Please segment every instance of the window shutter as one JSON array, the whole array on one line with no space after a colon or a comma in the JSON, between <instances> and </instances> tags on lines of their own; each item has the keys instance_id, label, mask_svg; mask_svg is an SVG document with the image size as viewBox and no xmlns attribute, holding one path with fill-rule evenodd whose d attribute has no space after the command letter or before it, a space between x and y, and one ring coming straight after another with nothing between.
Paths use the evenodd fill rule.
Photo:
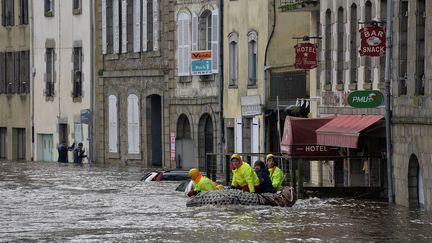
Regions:
<instances>
[{"instance_id":1,"label":"window shutter","mask_svg":"<svg viewBox=\"0 0 432 243\"><path fill-rule=\"evenodd\" d=\"M121 5L122 16L121 23L121 35L122 33L121 40L121 52L123 53L127 53L127 41L128 43L127 34L127 0L122 0Z\"/></svg>"},{"instance_id":2,"label":"window shutter","mask_svg":"<svg viewBox=\"0 0 432 243\"><path fill-rule=\"evenodd\" d=\"M242 118L236 118L236 147L235 149L236 153L242 153L243 149L242 140L243 142L242 129Z\"/></svg>"},{"instance_id":3,"label":"window shutter","mask_svg":"<svg viewBox=\"0 0 432 243\"><path fill-rule=\"evenodd\" d=\"M106 54L107 52L107 20L106 5L106 1L108 0L101 0L102 16L102 54Z\"/></svg>"},{"instance_id":4,"label":"window shutter","mask_svg":"<svg viewBox=\"0 0 432 243\"><path fill-rule=\"evenodd\" d=\"M140 52L141 44L140 46L141 39L141 22L140 24L141 18L141 0L134 0L134 8L133 6L134 12L134 34L133 32L134 40L134 52Z\"/></svg>"},{"instance_id":5,"label":"window shutter","mask_svg":"<svg viewBox=\"0 0 432 243\"><path fill-rule=\"evenodd\" d=\"M184 52L184 46L183 42L184 38L183 39L184 29L183 19L184 13L181 13L177 21L177 41L178 47L177 66L178 76L185 76L184 71L184 64L183 60Z\"/></svg>"},{"instance_id":6,"label":"window shutter","mask_svg":"<svg viewBox=\"0 0 432 243\"><path fill-rule=\"evenodd\" d=\"M147 37L147 1L149 0L143 0L142 13L142 49L144 52L147 51L147 46L148 42Z\"/></svg>"},{"instance_id":7,"label":"window shutter","mask_svg":"<svg viewBox=\"0 0 432 243\"><path fill-rule=\"evenodd\" d=\"M154 51L158 50L158 36L159 24L158 19L159 21L158 10L158 0L153 0L153 49Z\"/></svg>"},{"instance_id":8,"label":"window shutter","mask_svg":"<svg viewBox=\"0 0 432 243\"><path fill-rule=\"evenodd\" d=\"M135 153L139 153L140 151L140 141L139 116L140 118L139 111L139 102L138 97L135 96L134 108L133 113L134 114L133 118L133 122L134 144L134 151Z\"/></svg>"},{"instance_id":9,"label":"window shutter","mask_svg":"<svg viewBox=\"0 0 432 243\"><path fill-rule=\"evenodd\" d=\"M10 20L10 25L13 26L15 25L15 11L14 4L14 0L10 1L11 6L10 7L10 8L12 11L11 10L11 15L9 16Z\"/></svg>"},{"instance_id":10,"label":"window shutter","mask_svg":"<svg viewBox=\"0 0 432 243\"><path fill-rule=\"evenodd\" d=\"M194 11L192 14L192 51L197 51L198 49L198 35L199 31L198 26L198 17Z\"/></svg>"},{"instance_id":11,"label":"window shutter","mask_svg":"<svg viewBox=\"0 0 432 243\"><path fill-rule=\"evenodd\" d=\"M14 69L13 86L13 92L15 93L19 93L20 89L20 52L18 51L13 53L14 59Z\"/></svg>"},{"instance_id":12,"label":"window shutter","mask_svg":"<svg viewBox=\"0 0 432 243\"><path fill-rule=\"evenodd\" d=\"M212 13L212 43L212 72L214 73L218 73L218 66L219 60L218 62L219 56L219 50L218 52L219 47L218 43L219 29L218 30L219 20L218 9L214 9Z\"/></svg>"},{"instance_id":13,"label":"window shutter","mask_svg":"<svg viewBox=\"0 0 432 243\"><path fill-rule=\"evenodd\" d=\"M6 0L2 0L2 26L6 26L6 6L5 8L6 4Z\"/></svg>"},{"instance_id":14,"label":"window shutter","mask_svg":"<svg viewBox=\"0 0 432 243\"><path fill-rule=\"evenodd\" d=\"M134 142L133 135L133 127L132 129L133 124L132 120L133 112L133 103L132 99L133 99L130 95L128 98L128 118L127 116L128 124L128 153L133 153L134 149L133 140Z\"/></svg>"},{"instance_id":15,"label":"window shutter","mask_svg":"<svg viewBox=\"0 0 432 243\"><path fill-rule=\"evenodd\" d=\"M251 152L254 153L259 153L259 122L258 118L254 117L252 120L251 138ZM252 157L252 161L254 161L258 160L258 157Z\"/></svg>"},{"instance_id":16,"label":"window shutter","mask_svg":"<svg viewBox=\"0 0 432 243\"><path fill-rule=\"evenodd\" d=\"M119 0L113 0L113 7L112 5L113 11L113 53L115 54L119 53L120 44L119 41L119 18Z\"/></svg>"},{"instance_id":17,"label":"window shutter","mask_svg":"<svg viewBox=\"0 0 432 243\"><path fill-rule=\"evenodd\" d=\"M132 153L134 154L139 153L139 117L138 102L138 98L137 96L132 94L133 95L129 95L128 100L128 153Z\"/></svg>"},{"instance_id":18,"label":"window shutter","mask_svg":"<svg viewBox=\"0 0 432 243\"><path fill-rule=\"evenodd\" d=\"M189 20L189 16L187 16L187 18L183 20L183 38L184 53L183 51L184 74L189 77L191 68L190 69L191 62L191 58L190 41L189 36L190 38L190 33L189 29L190 29L189 25L190 21Z\"/></svg>"},{"instance_id":19,"label":"window shutter","mask_svg":"<svg viewBox=\"0 0 432 243\"><path fill-rule=\"evenodd\" d=\"M116 96L110 94L109 99L109 152L113 153L117 153L118 152L117 147L117 108Z\"/></svg>"},{"instance_id":20,"label":"window shutter","mask_svg":"<svg viewBox=\"0 0 432 243\"><path fill-rule=\"evenodd\" d=\"M0 52L0 94L5 93L6 93L6 89L5 70L5 54L4 52Z\"/></svg>"}]
</instances>

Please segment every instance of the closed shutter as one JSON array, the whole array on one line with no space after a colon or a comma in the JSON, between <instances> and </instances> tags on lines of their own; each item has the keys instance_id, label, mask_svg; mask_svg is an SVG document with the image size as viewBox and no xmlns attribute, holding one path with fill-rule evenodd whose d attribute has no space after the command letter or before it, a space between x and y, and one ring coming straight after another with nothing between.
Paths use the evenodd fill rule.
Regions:
<instances>
[{"instance_id":1,"label":"closed shutter","mask_svg":"<svg viewBox=\"0 0 432 243\"><path fill-rule=\"evenodd\" d=\"M14 4L14 0L11 0L10 3L10 8L11 12L9 18L10 16L10 25L13 26L15 25L15 14L14 16L15 11Z\"/></svg>"},{"instance_id":2,"label":"closed shutter","mask_svg":"<svg viewBox=\"0 0 432 243\"><path fill-rule=\"evenodd\" d=\"M138 97L135 95L129 95L128 100L128 153L132 154L136 154L139 153L140 147L139 142L139 118Z\"/></svg>"},{"instance_id":3,"label":"closed shutter","mask_svg":"<svg viewBox=\"0 0 432 243\"><path fill-rule=\"evenodd\" d=\"M110 94L109 99L109 152L113 153L117 153L118 152L117 147L118 147L117 142L117 105L116 96Z\"/></svg>"},{"instance_id":4,"label":"closed shutter","mask_svg":"<svg viewBox=\"0 0 432 243\"><path fill-rule=\"evenodd\" d=\"M183 60L184 50L184 46L183 42L184 38L183 39L184 31L184 27L183 20L185 13L181 13L178 18L177 25L177 41L178 47L177 66L178 76L185 76L184 71L184 64Z\"/></svg>"},{"instance_id":5,"label":"closed shutter","mask_svg":"<svg viewBox=\"0 0 432 243\"><path fill-rule=\"evenodd\" d=\"M102 16L102 54L106 54L107 52L107 15L106 10L107 12L106 5L106 1L108 0L101 0Z\"/></svg>"},{"instance_id":6,"label":"closed shutter","mask_svg":"<svg viewBox=\"0 0 432 243\"><path fill-rule=\"evenodd\" d=\"M119 0L113 0L113 7L112 5L113 11L113 53L115 54L119 53L120 44L119 41L120 36L119 27Z\"/></svg>"},{"instance_id":7,"label":"closed shutter","mask_svg":"<svg viewBox=\"0 0 432 243\"><path fill-rule=\"evenodd\" d=\"M136 52L140 52L141 45L141 4L141 0L134 0L134 8L133 6L134 12L134 31L133 35L134 41L133 51Z\"/></svg>"},{"instance_id":8,"label":"closed shutter","mask_svg":"<svg viewBox=\"0 0 432 243\"><path fill-rule=\"evenodd\" d=\"M212 72L214 73L218 73L219 53L219 47L218 42L219 30L218 25L219 27L219 18L218 9L214 9L212 13L212 43Z\"/></svg>"},{"instance_id":9,"label":"closed shutter","mask_svg":"<svg viewBox=\"0 0 432 243\"><path fill-rule=\"evenodd\" d=\"M242 145L243 140L242 129L243 129L242 122L242 118L236 118L236 145L235 152L238 153L242 153L243 151L243 143Z\"/></svg>"},{"instance_id":10,"label":"closed shutter","mask_svg":"<svg viewBox=\"0 0 432 243\"><path fill-rule=\"evenodd\" d=\"M182 61L184 64L184 72L187 77L188 75L189 77L191 68L190 67L191 63L190 38L190 24L189 17L187 14L187 18L183 20L183 26L184 33L183 38L183 45L184 49Z\"/></svg>"},{"instance_id":11,"label":"closed shutter","mask_svg":"<svg viewBox=\"0 0 432 243\"><path fill-rule=\"evenodd\" d=\"M197 51L198 49L198 35L199 31L198 26L198 17L194 11L192 14L192 51Z\"/></svg>"},{"instance_id":12,"label":"closed shutter","mask_svg":"<svg viewBox=\"0 0 432 243\"><path fill-rule=\"evenodd\" d=\"M154 51L158 50L158 41L159 35L158 37L159 24L158 19L159 21L158 8L158 0L153 0L153 49Z\"/></svg>"},{"instance_id":13,"label":"closed shutter","mask_svg":"<svg viewBox=\"0 0 432 243\"><path fill-rule=\"evenodd\" d=\"M259 153L259 122L258 118L254 117L252 120L251 137L251 152L254 153ZM259 159L258 158L258 157L253 156L251 161L253 162Z\"/></svg>"},{"instance_id":14,"label":"closed shutter","mask_svg":"<svg viewBox=\"0 0 432 243\"><path fill-rule=\"evenodd\" d=\"M122 53L127 53L127 41L128 43L127 34L127 0L122 0L121 7L121 29L121 35L122 33L121 40L121 49Z\"/></svg>"},{"instance_id":15,"label":"closed shutter","mask_svg":"<svg viewBox=\"0 0 432 243\"><path fill-rule=\"evenodd\" d=\"M13 87L13 92L16 93L20 93L20 79L21 67L20 56L20 52L18 51L13 53L14 55L14 70Z\"/></svg>"},{"instance_id":16,"label":"closed shutter","mask_svg":"<svg viewBox=\"0 0 432 243\"><path fill-rule=\"evenodd\" d=\"M142 49L144 52L147 51L147 46L148 42L147 37L147 1L149 0L143 0L142 13Z\"/></svg>"}]
</instances>

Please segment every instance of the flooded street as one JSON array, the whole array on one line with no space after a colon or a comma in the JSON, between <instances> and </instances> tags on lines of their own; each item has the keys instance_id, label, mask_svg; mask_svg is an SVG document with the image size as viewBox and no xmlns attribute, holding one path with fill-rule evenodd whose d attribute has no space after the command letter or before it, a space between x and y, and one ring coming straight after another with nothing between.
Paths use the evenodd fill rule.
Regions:
<instances>
[{"instance_id":1,"label":"flooded street","mask_svg":"<svg viewBox=\"0 0 432 243\"><path fill-rule=\"evenodd\" d=\"M403 242L408 240L420 242L432 242L432 215L423 211L411 211L403 207L389 206L384 202L361 201L338 199L312 199L300 200L291 208L284 208L264 206L209 206L194 208L186 208L186 195L173 189L180 183L174 182L140 182L144 171L136 167L96 166L79 166L59 164L55 162L30 162L26 163L0 162L0 241L91 242L107 241L124 242L144 241L155 242L236 242L240 241L271 242L304 241L310 242L331 241L341 242L380 241Z\"/></svg>"}]
</instances>

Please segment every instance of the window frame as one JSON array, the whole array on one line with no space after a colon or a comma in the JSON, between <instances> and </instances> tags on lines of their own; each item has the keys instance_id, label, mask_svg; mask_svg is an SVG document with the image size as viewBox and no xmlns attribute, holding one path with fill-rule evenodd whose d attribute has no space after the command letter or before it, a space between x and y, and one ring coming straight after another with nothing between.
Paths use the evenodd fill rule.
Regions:
<instances>
[{"instance_id":1,"label":"window frame","mask_svg":"<svg viewBox=\"0 0 432 243\"><path fill-rule=\"evenodd\" d=\"M77 47L73 47L73 76L72 74L73 79L73 81L72 79L73 85L72 94L73 98L79 98L83 96L83 78L82 67L83 55L83 51L81 46L75 46Z\"/></svg>"},{"instance_id":2,"label":"window frame","mask_svg":"<svg viewBox=\"0 0 432 243\"><path fill-rule=\"evenodd\" d=\"M252 31L247 34L248 46L248 60L248 87L256 87L257 83L257 63L258 59L257 52L257 47L258 35L256 31Z\"/></svg>"},{"instance_id":3,"label":"window frame","mask_svg":"<svg viewBox=\"0 0 432 243\"><path fill-rule=\"evenodd\" d=\"M74 15L78 15L82 14L82 0L73 0L72 4L73 14Z\"/></svg>"},{"instance_id":4,"label":"window frame","mask_svg":"<svg viewBox=\"0 0 432 243\"><path fill-rule=\"evenodd\" d=\"M236 87L238 84L238 41L239 43L238 33L234 32L231 32L228 37L229 47L228 52L229 50L229 63L228 61L229 67L229 87Z\"/></svg>"},{"instance_id":5,"label":"window frame","mask_svg":"<svg viewBox=\"0 0 432 243\"><path fill-rule=\"evenodd\" d=\"M53 17L54 15L54 0L44 0L44 16L47 17Z\"/></svg>"},{"instance_id":6,"label":"window frame","mask_svg":"<svg viewBox=\"0 0 432 243\"><path fill-rule=\"evenodd\" d=\"M55 73L54 75L55 65L55 49L51 47L47 47L46 49L45 56L46 61L45 80L45 88L44 92L45 96L50 97L54 97L54 90L55 88L54 83Z\"/></svg>"}]
</instances>

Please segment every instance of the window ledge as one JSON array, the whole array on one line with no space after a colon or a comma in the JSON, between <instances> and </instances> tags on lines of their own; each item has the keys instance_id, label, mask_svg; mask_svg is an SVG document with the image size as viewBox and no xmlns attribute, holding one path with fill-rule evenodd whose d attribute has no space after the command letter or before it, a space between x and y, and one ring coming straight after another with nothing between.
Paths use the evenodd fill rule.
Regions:
<instances>
[{"instance_id":1,"label":"window ledge","mask_svg":"<svg viewBox=\"0 0 432 243\"><path fill-rule=\"evenodd\" d=\"M339 91L343 91L344 89L344 84L342 83L340 83L336 85L336 90Z\"/></svg>"},{"instance_id":2,"label":"window ledge","mask_svg":"<svg viewBox=\"0 0 432 243\"><path fill-rule=\"evenodd\" d=\"M110 158L120 158L120 155L117 151L116 153L112 152L108 152L108 153L107 157Z\"/></svg>"},{"instance_id":3,"label":"window ledge","mask_svg":"<svg viewBox=\"0 0 432 243\"><path fill-rule=\"evenodd\" d=\"M215 79L215 75L213 74L209 74L211 75L200 75L199 78L200 76L200 81L204 82L208 82L216 80Z\"/></svg>"},{"instance_id":4,"label":"window ledge","mask_svg":"<svg viewBox=\"0 0 432 243\"><path fill-rule=\"evenodd\" d=\"M178 82L181 83L188 83L192 82L192 77L190 76L179 76L178 78Z\"/></svg>"},{"instance_id":5,"label":"window ledge","mask_svg":"<svg viewBox=\"0 0 432 243\"><path fill-rule=\"evenodd\" d=\"M130 52L132 53L128 53L127 56L128 59L139 59L141 55L140 54L139 52Z\"/></svg>"},{"instance_id":6,"label":"window ledge","mask_svg":"<svg viewBox=\"0 0 432 243\"><path fill-rule=\"evenodd\" d=\"M256 89L259 87L255 84L253 85L248 85L247 88L250 89Z\"/></svg>"},{"instance_id":7,"label":"window ledge","mask_svg":"<svg viewBox=\"0 0 432 243\"><path fill-rule=\"evenodd\" d=\"M79 9L73 9L73 15L81 15L82 11L81 8L77 8Z\"/></svg>"},{"instance_id":8,"label":"window ledge","mask_svg":"<svg viewBox=\"0 0 432 243\"><path fill-rule=\"evenodd\" d=\"M349 86L349 90L357 90L357 83L350 83Z\"/></svg>"},{"instance_id":9,"label":"window ledge","mask_svg":"<svg viewBox=\"0 0 432 243\"><path fill-rule=\"evenodd\" d=\"M53 11L48 11L46 12L45 12L44 16L47 17L54 17L54 15Z\"/></svg>"},{"instance_id":10,"label":"window ledge","mask_svg":"<svg viewBox=\"0 0 432 243\"><path fill-rule=\"evenodd\" d=\"M238 85L229 85L228 88L231 89L238 89Z\"/></svg>"},{"instance_id":11,"label":"window ledge","mask_svg":"<svg viewBox=\"0 0 432 243\"><path fill-rule=\"evenodd\" d=\"M331 91L332 89L332 84L330 83L324 85L324 90L327 91Z\"/></svg>"},{"instance_id":12,"label":"window ledge","mask_svg":"<svg viewBox=\"0 0 432 243\"><path fill-rule=\"evenodd\" d=\"M118 60L119 59L119 55L117 54L106 54L106 59L109 60Z\"/></svg>"}]
</instances>

